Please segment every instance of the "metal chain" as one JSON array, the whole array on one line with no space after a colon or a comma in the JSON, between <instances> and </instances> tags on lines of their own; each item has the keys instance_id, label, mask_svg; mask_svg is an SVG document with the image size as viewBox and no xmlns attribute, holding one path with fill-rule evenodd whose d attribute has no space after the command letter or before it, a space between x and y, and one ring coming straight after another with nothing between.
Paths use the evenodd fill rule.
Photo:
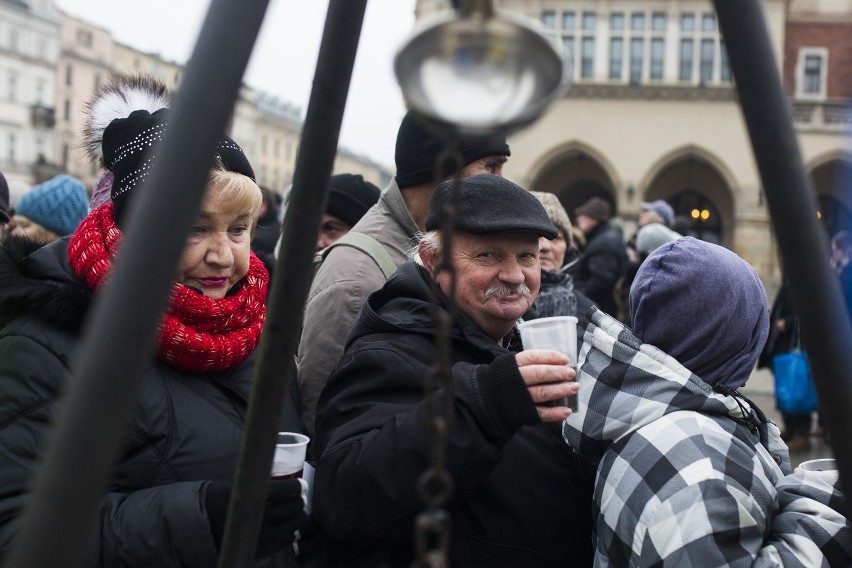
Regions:
<instances>
[{"instance_id":1,"label":"metal chain","mask_svg":"<svg viewBox=\"0 0 852 568\"><path fill-rule=\"evenodd\" d=\"M454 489L453 479L447 468L447 436L453 413L454 391L451 373L452 362L450 333L456 312L455 300L456 274L452 262L452 251L456 211L460 202L460 173L464 164L456 141L452 141L438 157L434 179L441 179L443 171L457 171L450 202L443 204L440 213L441 248L439 259L431 279L431 294L432 310L436 328L437 359L426 379L424 386L424 400L429 400L436 391L443 389L443 405L427 404L426 416L431 432L431 465L418 479L418 493L425 506L424 510L416 516L414 529L415 555L413 566L419 568L444 568L449 566L448 555L451 531L451 517L444 507L448 502ZM448 292L442 302L440 291L435 281L442 272L448 276Z\"/></svg>"}]
</instances>

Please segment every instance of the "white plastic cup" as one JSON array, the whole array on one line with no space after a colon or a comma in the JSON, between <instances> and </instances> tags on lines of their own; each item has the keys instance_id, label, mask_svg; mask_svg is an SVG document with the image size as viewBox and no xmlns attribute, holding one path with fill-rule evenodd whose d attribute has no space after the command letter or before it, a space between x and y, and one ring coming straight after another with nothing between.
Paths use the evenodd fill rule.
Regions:
<instances>
[{"instance_id":1,"label":"white plastic cup","mask_svg":"<svg viewBox=\"0 0 852 568\"><path fill-rule=\"evenodd\" d=\"M800 463L798 467L793 471L798 472L805 472L811 475L816 475L824 479L829 483L835 483L839 477L839 473L837 467L836 460L832 458L823 458L810 460Z\"/></svg>"},{"instance_id":2,"label":"white plastic cup","mask_svg":"<svg viewBox=\"0 0 852 568\"><path fill-rule=\"evenodd\" d=\"M271 472L272 479L282 479L299 478L303 477L303 473L306 455L306 449L310 439L306 436L302 434L289 432L279 432L277 435L277 441L274 454Z\"/></svg>"},{"instance_id":3,"label":"white plastic cup","mask_svg":"<svg viewBox=\"0 0 852 568\"><path fill-rule=\"evenodd\" d=\"M526 321L518 325L524 349L550 349L558 351L569 357L569 366L576 370L577 360L577 327L578 319L573 316L556 316ZM577 409L577 396L573 395L556 401L558 405L570 407L575 412Z\"/></svg>"}]
</instances>

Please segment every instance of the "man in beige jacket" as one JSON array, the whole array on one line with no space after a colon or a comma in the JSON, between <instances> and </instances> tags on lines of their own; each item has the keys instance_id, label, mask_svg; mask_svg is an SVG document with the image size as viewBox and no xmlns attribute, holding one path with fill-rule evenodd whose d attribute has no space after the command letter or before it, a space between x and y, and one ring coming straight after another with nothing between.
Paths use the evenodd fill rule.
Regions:
<instances>
[{"instance_id":1,"label":"man in beige jacket","mask_svg":"<svg viewBox=\"0 0 852 568\"><path fill-rule=\"evenodd\" d=\"M306 305L303 330L297 356L297 371L302 424L309 435L313 436L317 400L327 380L343 353L345 337L368 295L382 287L386 279L376 262L364 251L348 246L340 246L330 251L313 281ZM455 171L441 171L439 180L434 178L436 163L445 144L427 129L415 114L408 112L403 119L398 132L395 154L397 175L383 191L378 201L351 230L374 238L387 252L398 268L406 259L406 251L416 244L415 234L423 230L430 197L435 186L443 180L455 175ZM461 143L459 150L464 165L461 170L462 178L485 173L500 175L510 152L504 138L469 139Z\"/></svg>"}]
</instances>

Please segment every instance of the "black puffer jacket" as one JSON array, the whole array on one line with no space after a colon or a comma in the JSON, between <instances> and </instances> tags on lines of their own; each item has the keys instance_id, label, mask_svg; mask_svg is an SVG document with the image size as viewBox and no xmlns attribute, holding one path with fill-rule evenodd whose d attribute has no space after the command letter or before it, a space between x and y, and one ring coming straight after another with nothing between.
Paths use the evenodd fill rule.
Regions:
<instances>
[{"instance_id":1,"label":"black puffer jacket","mask_svg":"<svg viewBox=\"0 0 852 568\"><path fill-rule=\"evenodd\" d=\"M378 291L369 297L348 337L346 351L320 398L314 454L319 456L314 487L314 515L319 524L335 538L361 550L341 563L354 566L365 555L385 551L384 564L407 567L411 563L414 517L424 508L417 494L417 480L430 463L430 430L426 422L427 404L440 409L447 391L438 388L424 401L423 385L436 359L435 330L430 310L428 277L423 269L409 261ZM452 326L452 376L455 394L448 438L447 467L456 485L448 508L452 518L450 561L455 566L590 566L592 558L591 487L595 472L559 439L559 424L541 423L510 350L504 349L461 314Z\"/></svg>"},{"instance_id":2,"label":"black puffer jacket","mask_svg":"<svg viewBox=\"0 0 852 568\"><path fill-rule=\"evenodd\" d=\"M568 270L573 277L575 288L584 294L604 312L617 317L618 306L615 296L615 289L619 280L624 277L627 266L626 249L619 232L608 223L601 223L588 236L588 242L577 261Z\"/></svg>"},{"instance_id":3,"label":"black puffer jacket","mask_svg":"<svg viewBox=\"0 0 852 568\"><path fill-rule=\"evenodd\" d=\"M180 372L160 362L153 363L138 392L122 452L108 493L102 499L86 566L170 567L211 567L217 564L217 555L204 504L208 480L232 479L240 443L252 368L251 358L229 372L202 375ZM37 250L20 240L9 239L0 253L0 450L0 550L6 551L20 527L20 509L29 501L28 487L34 475L65 387L71 361L74 357L79 330L92 294L73 274L67 260L67 237Z\"/></svg>"}]
</instances>

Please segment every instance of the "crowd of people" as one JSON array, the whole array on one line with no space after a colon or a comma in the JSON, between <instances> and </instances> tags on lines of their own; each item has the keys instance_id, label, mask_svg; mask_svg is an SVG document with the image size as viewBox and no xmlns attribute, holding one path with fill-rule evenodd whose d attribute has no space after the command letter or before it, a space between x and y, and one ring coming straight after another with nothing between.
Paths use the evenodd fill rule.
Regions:
<instances>
[{"instance_id":1,"label":"crowd of people","mask_svg":"<svg viewBox=\"0 0 852 568\"><path fill-rule=\"evenodd\" d=\"M765 290L755 270L729 249L676 233L674 210L663 200L642 203L637 232L626 242L614 222L611 203L592 196L570 216L555 193L529 191L501 175L511 151L504 137L465 138L455 159L437 165L446 141L411 111L399 125L395 155L396 175L383 190L351 173L332 176L317 243L317 267L306 304L294 376L279 378L293 387L282 424L311 436L308 459L315 472L307 508L299 479L273 479L264 505L256 566L408 566L424 546L413 529L424 504L421 477L435 462L429 417L446 409L444 463L450 487L440 504L450 518L444 548L449 564L457 566L843 566L852 564L852 534L840 481L808 472L794 472L782 431L741 393L773 330L792 325L787 312L768 308ZM220 138L199 213L186 240L159 331L157 350L142 382L110 485L100 501L86 556L87 566L215 566L221 548L275 256L283 244L275 195L257 185L249 159L232 139ZM4 179L0 181L0 485L0 562L13 545L73 364L86 312L109 280L111 265L121 253L122 229L168 131L170 95L156 79L119 76L93 94L84 142L102 173L89 201L83 183L61 175L31 189L12 209ZM554 316L578 317L578 361L549 349L524 349L517 323ZM832 259L852 310L852 234L841 230L832 241ZM445 382L429 380L442 353L450 360ZM447 207L452 207L455 231L449 243L441 230ZM576 411L560 401L578 396Z\"/></svg>"}]
</instances>

